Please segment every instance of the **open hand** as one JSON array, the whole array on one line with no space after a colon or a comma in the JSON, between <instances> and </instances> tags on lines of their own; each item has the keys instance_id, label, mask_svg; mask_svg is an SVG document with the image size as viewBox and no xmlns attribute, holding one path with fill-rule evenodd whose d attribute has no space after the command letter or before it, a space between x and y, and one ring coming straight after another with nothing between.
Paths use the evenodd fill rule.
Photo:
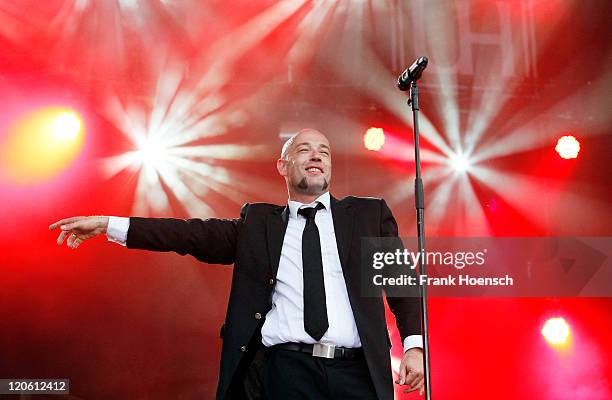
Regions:
<instances>
[{"instance_id":1,"label":"open hand","mask_svg":"<svg viewBox=\"0 0 612 400\"><path fill-rule=\"evenodd\" d=\"M53 230L59 227L62 230L57 239L57 244L61 245L68 236L67 246L73 249L75 249L84 241L92 238L98 235L106 233L108 225L109 217L101 216L92 216L88 217L82 216L77 216L60 220L50 225L48 229Z\"/></svg>"}]
</instances>

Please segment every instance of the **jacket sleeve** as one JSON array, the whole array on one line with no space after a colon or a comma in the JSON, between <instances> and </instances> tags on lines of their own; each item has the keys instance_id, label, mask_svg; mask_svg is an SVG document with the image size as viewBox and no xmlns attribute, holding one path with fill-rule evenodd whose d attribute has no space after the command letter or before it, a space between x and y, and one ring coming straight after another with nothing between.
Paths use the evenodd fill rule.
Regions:
<instances>
[{"instance_id":1,"label":"jacket sleeve","mask_svg":"<svg viewBox=\"0 0 612 400\"><path fill-rule=\"evenodd\" d=\"M420 304L415 290L400 290L395 292L387 291L386 296L389 307L391 311L396 317L396 323L403 343L407 336L416 335L421 335ZM390 239L384 247L388 247L387 251L394 251L399 248L403 250L404 246L398 236L398 227L396 221L391 212L384 199L381 202L381 237ZM412 268L410 271L415 272Z\"/></svg>"},{"instance_id":2,"label":"jacket sleeve","mask_svg":"<svg viewBox=\"0 0 612 400\"><path fill-rule=\"evenodd\" d=\"M144 218L131 217L127 237L126 246L131 249L141 249L153 251L167 252L172 251L182 255L190 254L200 261L217 264L233 264L235 259L237 241L249 207L246 203L241 209L240 218L234 219L219 219L215 218L201 219Z\"/></svg>"}]
</instances>

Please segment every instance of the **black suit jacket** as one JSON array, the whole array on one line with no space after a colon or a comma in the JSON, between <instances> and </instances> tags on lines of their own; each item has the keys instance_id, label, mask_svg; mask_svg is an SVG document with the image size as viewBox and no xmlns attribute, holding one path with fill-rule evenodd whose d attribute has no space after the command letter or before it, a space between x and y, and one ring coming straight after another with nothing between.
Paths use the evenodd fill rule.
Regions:
<instances>
[{"instance_id":1,"label":"black suit jacket","mask_svg":"<svg viewBox=\"0 0 612 400\"><path fill-rule=\"evenodd\" d=\"M131 218L126 247L159 251L173 251L182 255L189 254L206 263L223 264L234 264L230 297L222 335L223 341L220 374L217 392L217 399L257 397L258 388L258 370L261 365L261 327L266 314L270 310L272 295L288 218L288 207L262 203L244 204L238 219L171 219ZM338 250L349 297L368 366L379 399L393 399L393 391L389 349L391 345L386 324L382 297L365 297L361 293L362 275L360 253L362 237L398 237L397 222L383 199L349 197L339 200L331 197L331 208ZM409 335L421 334L418 298L386 297L395 318L402 340Z\"/></svg>"}]
</instances>

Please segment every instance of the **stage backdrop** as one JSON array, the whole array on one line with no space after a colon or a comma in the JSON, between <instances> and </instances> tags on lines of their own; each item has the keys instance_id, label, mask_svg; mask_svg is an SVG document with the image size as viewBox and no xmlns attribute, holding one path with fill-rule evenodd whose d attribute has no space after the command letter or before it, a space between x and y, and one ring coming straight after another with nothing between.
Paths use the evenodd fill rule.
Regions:
<instances>
[{"instance_id":1,"label":"stage backdrop","mask_svg":"<svg viewBox=\"0 0 612 400\"><path fill-rule=\"evenodd\" d=\"M428 55L430 63L420 82L423 178L426 192L426 232L427 236L612 237L611 181L610 176L612 87L611 6L608 0L493 0L448 2L435 0L258 1L134 0L23 0L0 2L0 378L68 378L73 399L206 399L214 397L221 346L219 331L225 314L233 267L201 264L191 257L129 250L98 237L75 251L55 245L56 234L46 229L51 222L73 215L129 215L184 218L237 217L242 203L262 201L284 204L288 198L275 166L283 141L299 128L313 127L329 135L333 153L332 194L385 197L394 212L403 236L415 236L413 128L405 93L396 90L395 78L419 56ZM507 298L474 297L468 298L430 298L433 395L435 399L611 399L611 298L557 297ZM546 320L562 316L571 328L572 342L562 350L550 346L541 333ZM397 370L402 347L389 312L393 366ZM612 282L608 259L585 286ZM576 152L577 158L563 159L558 151ZM573 136L564 146L557 146L561 136ZM418 398L397 390L397 398Z\"/></svg>"}]
</instances>

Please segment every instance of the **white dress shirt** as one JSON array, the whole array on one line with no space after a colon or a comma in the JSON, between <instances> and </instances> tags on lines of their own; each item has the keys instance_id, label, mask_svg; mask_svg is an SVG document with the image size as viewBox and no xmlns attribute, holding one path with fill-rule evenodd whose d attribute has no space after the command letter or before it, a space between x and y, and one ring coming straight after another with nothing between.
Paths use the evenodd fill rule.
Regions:
<instances>
[{"instance_id":1,"label":"white dress shirt","mask_svg":"<svg viewBox=\"0 0 612 400\"><path fill-rule=\"evenodd\" d=\"M313 343L317 341L305 332L303 320L303 279L301 250L302 250L301 240L306 218L298 214L298 209L305 207L313 207L320 203L325 207L316 213L315 222L318 228L320 237L329 328L319 342L350 348L362 347L349 299L338 252L330 204L330 193L326 192L310 204L304 204L290 200L288 204L289 210L288 223L282 247L275 287L272 298L272 306L266 317L261 331L263 345L268 346L289 342ZM130 218L110 217L107 232L107 239L125 246ZM404 339L404 351L416 347L422 347L422 335L411 335Z\"/></svg>"},{"instance_id":2,"label":"white dress shirt","mask_svg":"<svg viewBox=\"0 0 612 400\"><path fill-rule=\"evenodd\" d=\"M266 346L289 342L306 343L316 343L317 341L305 332L303 314L303 277L302 254L302 234L307 219L297 213L300 208L313 207L320 203L325 207L316 213L315 222L319 231L329 327L319 342L350 348L362 347L351 307L340 261L336 241L330 204L330 194L326 192L309 205L293 201L288 202L289 211L287 228L284 238L272 301L272 307L266 316L262 329L262 342Z\"/></svg>"}]
</instances>

